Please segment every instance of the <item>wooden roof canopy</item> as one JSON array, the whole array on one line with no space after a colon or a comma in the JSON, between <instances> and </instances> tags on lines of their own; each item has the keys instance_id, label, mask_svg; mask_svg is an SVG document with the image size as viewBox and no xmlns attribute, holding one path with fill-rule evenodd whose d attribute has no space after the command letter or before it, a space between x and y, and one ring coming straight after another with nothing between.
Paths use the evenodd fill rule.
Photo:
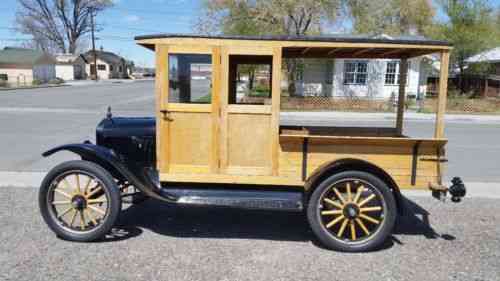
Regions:
<instances>
[{"instance_id":1,"label":"wooden roof canopy","mask_svg":"<svg viewBox=\"0 0 500 281\"><path fill-rule=\"evenodd\" d=\"M438 52L448 51L453 48L449 43L444 41L430 40L422 37L410 36L393 37L385 36L377 36L373 37L352 35L304 36L232 36L220 35L214 36L183 34L158 34L134 37L138 44L155 51L155 45L159 44L176 45L191 45L234 46L234 45L262 47L282 47L283 58L363 58L367 59L388 58L410 58Z\"/></svg>"}]
</instances>

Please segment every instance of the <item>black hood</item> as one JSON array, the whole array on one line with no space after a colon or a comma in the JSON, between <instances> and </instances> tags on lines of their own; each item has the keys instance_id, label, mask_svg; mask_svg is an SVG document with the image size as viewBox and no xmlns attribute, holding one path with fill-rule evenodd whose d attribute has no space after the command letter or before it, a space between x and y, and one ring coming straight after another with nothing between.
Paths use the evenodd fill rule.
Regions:
<instances>
[{"instance_id":1,"label":"black hood","mask_svg":"<svg viewBox=\"0 0 500 281\"><path fill-rule=\"evenodd\" d=\"M154 117L113 117L111 118L105 118L98 124L96 132L96 138L98 145L100 139L111 138L134 137L154 137L155 135L156 122Z\"/></svg>"}]
</instances>

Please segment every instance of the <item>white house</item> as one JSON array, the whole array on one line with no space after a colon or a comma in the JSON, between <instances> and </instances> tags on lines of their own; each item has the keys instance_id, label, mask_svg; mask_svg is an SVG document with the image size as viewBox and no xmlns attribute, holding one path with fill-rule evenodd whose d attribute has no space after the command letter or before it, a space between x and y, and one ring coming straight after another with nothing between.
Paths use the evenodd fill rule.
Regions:
<instances>
[{"instance_id":1,"label":"white house","mask_svg":"<svg viewBox=\"0 0 500 281\"><path fill-rule=\"evenodd\" d=\"M399 80L399 73L400 61L389 59L307 59L305 63L300 80L297 84L298 95L309 96L354 97L377 99L387 99L398 96ZM426 90L419 86L427 82L420 80L420 70L422 62L422 58L415 58L408 60L408 68L406 88L406 92L408 96L417 96Z\"/></svg>"},{"instance_id":2,"label":"white house","mask_svg":"<svg viewBox=\"0 0 500 281\"><path fill-rule=\"evenodd\" d=\"M35 80L41 83L45 83L55 78L55 59L48 54L36 50L12 47L6 47L2 50L0 50L0 79L5 80L9 84L18 86L21 85L31 85Z\"/></svg>"},{"instance_id":3,"label":"white house","mask_svg":"<svg viewBox=\"0 0 500 281\"><path fill-rule=\"evenodd\" d=\"M120 79L129 78L129 65L126 60L122 57L110 52L104 51L101 47L101 50L96 51L97 63L97 74L98 78L102 80L109 79ZM96 72L96 68L94 64L94 58L93 51L87 51L83 56L86 62L86 66L85 71L88 76L93 76Z\"/></svg>"},{"instance_id":4,"label":"white house","mask_svg":"<svg viewBox=\"0 0 500 281\"><path fill-rule=\"evenodd\" d=\"M56 71L56 77L67 81L84 79L86 78L85 71L85 61L82 57L78 55L68 54L60 54L55 57L57 62L55 67Z\"/></svg>"}]
</instances>

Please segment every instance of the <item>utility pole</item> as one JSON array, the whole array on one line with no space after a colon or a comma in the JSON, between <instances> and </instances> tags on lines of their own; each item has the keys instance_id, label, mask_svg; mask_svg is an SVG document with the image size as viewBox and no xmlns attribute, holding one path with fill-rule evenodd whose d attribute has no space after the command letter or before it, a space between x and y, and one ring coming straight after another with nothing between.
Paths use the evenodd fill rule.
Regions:
<instances>
[{"instance_id":1,"label":"utility pole","mask_svg":"<svg viewBox=\"0 0 500 281\"><path fill-rule=\"evenodd\" d=\"M97 58L95 46L95 26L94 17L95 13L93 8L91 11L91 30L92 44L92 48L94 67L94 75L96 75L92 78L96 81L98 80L98 77ZM92 65L91 67L91 75L92 73Z\"/></svg>"}]
</instances>

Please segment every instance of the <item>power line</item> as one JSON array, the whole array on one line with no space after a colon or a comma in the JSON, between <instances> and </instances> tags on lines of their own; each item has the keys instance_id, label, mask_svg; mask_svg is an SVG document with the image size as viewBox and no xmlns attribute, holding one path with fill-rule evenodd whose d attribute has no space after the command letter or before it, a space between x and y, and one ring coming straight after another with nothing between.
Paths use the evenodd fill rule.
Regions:
<instances>
[{"instance_id":1,"label":"power line","mask_svg":"<svg viewBox=\"0 0 500 281\"><path fill-rule=\"evenodd\" d=\"M152 14L171 15L178 16L180 11L183 11L180 9L176 8L175 10L169 11L149 10L141 9L137 9L133 8L133 9L128 8L114 7L111 9L125 11L130 12L145 13ZM192 10L185 10L185 12L192 12Z\"/></svg>"}]
</instances>

